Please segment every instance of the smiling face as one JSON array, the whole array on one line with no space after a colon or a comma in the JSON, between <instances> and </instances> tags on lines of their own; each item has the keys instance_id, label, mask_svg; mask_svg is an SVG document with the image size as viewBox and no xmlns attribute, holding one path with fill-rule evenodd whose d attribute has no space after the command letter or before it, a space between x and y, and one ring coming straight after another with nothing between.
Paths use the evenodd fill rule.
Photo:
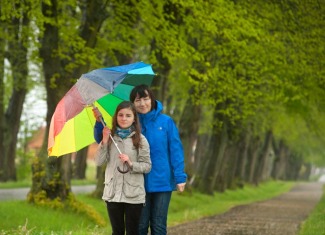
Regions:
<instances>
[{"instance_id":1,"label":"smiling face","mask_svg":"<svg viewBox=\"0 0 325 235\"><path fill-rule=\"evenodd\" d=\"M134 114L132 110L129 108L122 108L124 109L120 109L117 114L117 123L120 128L125 129L129 128L133 123L135 120Z\"/></svg>"},{"instance_id":2,"label":"smiling face","mask_svg":"<svg viewBox=\"0 0 325 235\"><path fill-rule=\"evenodd\" d=\"M138 95L137 95L134 101L134 104L137 112L143 114L145 114L151 111L152 103L151 104L151 99L149 95L146 90L146 92L147 95L148 96L139 98L141 97Z\"/></svg>"}]
</instances>

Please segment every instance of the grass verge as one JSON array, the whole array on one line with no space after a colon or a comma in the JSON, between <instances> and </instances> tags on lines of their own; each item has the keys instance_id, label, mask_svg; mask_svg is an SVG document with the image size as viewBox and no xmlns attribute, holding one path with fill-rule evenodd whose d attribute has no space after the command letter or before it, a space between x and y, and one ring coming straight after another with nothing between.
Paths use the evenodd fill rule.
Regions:
<instances>
[{"instance_id":1,"label":"grass verge","mask_svg":"<svg viewBox=\"0 0 325 235\"><path fill-rule=\"evenodd\" d=\"M323 195L319 202L314 209L305 222L303 223L299 233L299 235L325 235L325 186L323 186Z\"/></svg>"}]
</instances>

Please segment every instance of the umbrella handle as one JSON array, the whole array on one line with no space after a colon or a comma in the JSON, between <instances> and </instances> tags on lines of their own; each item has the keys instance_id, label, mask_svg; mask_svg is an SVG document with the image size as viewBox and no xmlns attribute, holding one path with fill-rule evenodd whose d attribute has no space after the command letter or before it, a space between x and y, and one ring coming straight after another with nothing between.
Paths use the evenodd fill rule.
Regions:
<instances>
[{"instance_id":1,"label":"umbrella handle","mask_svg":"<svg viewBox=\"0 0 325 235\"><path fill-rule=\"evenodd\" d=\"M117 169L120 173L124 174L130 171L130 167L128 163L126 162L124 162L123 166L123 170L120 169L118 165ZM128 167L126 168L128 169L124 170L124 166Z\"/></svg>"}]
</instances>

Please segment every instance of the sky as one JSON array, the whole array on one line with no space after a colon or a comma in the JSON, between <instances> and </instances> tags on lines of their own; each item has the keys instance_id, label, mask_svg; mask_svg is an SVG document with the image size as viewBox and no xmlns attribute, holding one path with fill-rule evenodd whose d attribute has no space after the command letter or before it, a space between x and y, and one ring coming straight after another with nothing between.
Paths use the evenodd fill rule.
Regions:
<instances>
[{"instance_id":1,"label":"sky","mask_svg":"<svg viewBox=\"0 0 325 235\"><path fill-rule=\"evenodd\" d=\"M47 109L47 107L45 99L45 91L44 87L40 86L35 86L35 88L30 91L27 95L25 101L23 110L21 118L21 123L19 136L22 138L25 136L25 137L29 137L31 135L31 131L37 130L41 127L46 125L46 121L45 121Z\"/></svg>"}]
</instances>

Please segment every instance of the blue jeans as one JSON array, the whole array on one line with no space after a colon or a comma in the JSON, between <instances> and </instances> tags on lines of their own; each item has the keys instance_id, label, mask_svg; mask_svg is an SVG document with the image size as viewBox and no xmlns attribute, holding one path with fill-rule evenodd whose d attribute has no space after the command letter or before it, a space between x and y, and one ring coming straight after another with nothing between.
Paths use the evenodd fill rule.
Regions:
<instances>
[{"instance_id":1,"label":"blue jeans","mask_svg":"<svg viewBox=\"0 0 325 235\"><path fill-rule=\"evenodd\" d=\"M139 235L147 235L149 226L150 226L151 235L167 235L167 219L168 209L172 193L173 192L156 192L154 193L146 193L146 201L141 213L139 228Z\"/></svg>"}]
</instances>

